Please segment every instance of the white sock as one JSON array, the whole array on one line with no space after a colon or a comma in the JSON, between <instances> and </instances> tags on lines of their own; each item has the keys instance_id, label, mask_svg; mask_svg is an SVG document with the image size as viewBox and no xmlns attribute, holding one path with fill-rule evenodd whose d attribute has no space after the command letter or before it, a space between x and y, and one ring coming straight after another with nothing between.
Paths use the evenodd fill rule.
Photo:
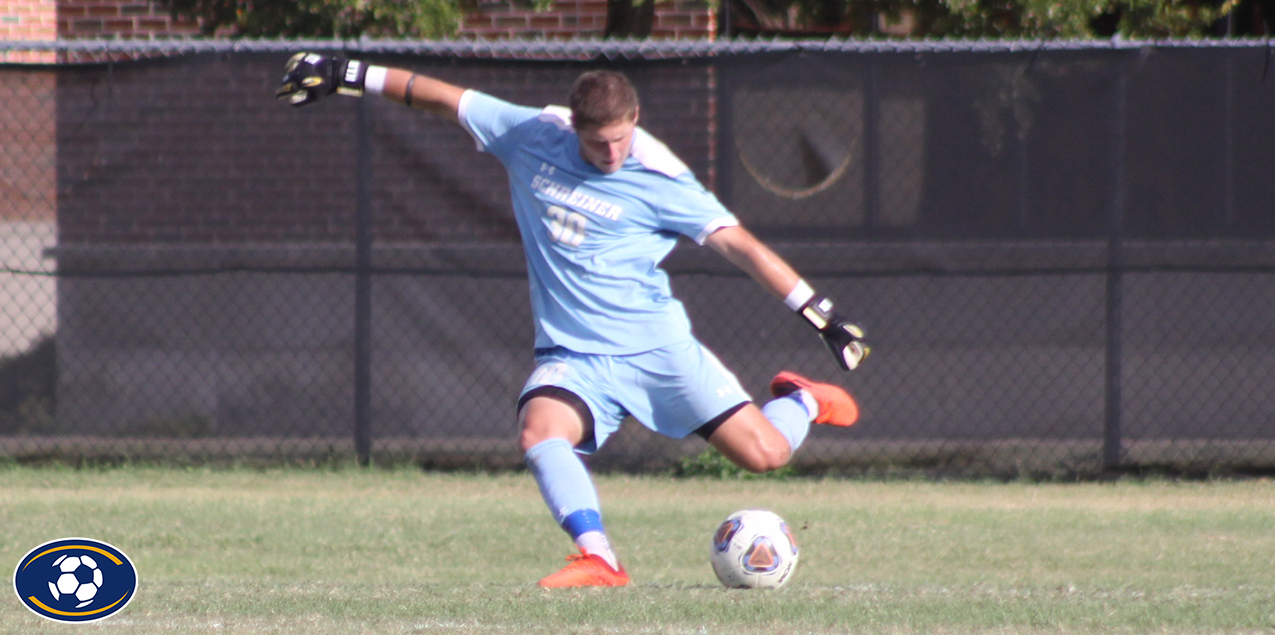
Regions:
<instances>
[{"instance_id":1,"label":"white sock","mask_svg":"<svg viewBox=\"0 0 1275 635\"><path fill-rule=\"evenodd\" d=\"M801 445L809 432L810 423L814 416L804 398L805 391L798 391L769 401L761 409L763 414L780 434L787 440L791 452L795 452Z\"/></svg>"},{"instance_id":2,"label":"white sock","mask_svg":"<svg viewBox=\"0 0 1275 635\"><path fill-rule=\"evenodd\" d=\"M806 409L809 414L809 420L812 421L819 415L819 406L818 402L812 394L806 390L799 390L797 393Z\"/></svg>"},{"instance_id":3,"label":"white sock","mask_svg":"<svg viewBox=\"0 0 1275 635\"><path fill-rule=\"evenodd\" d=\"M613 570L619 571L618 560L611 547L605 534L597 531L590 531L582 534L575 539L575 544L582 550L590 554L598 556L604 559Z\"/></svg>"}]
</instances>

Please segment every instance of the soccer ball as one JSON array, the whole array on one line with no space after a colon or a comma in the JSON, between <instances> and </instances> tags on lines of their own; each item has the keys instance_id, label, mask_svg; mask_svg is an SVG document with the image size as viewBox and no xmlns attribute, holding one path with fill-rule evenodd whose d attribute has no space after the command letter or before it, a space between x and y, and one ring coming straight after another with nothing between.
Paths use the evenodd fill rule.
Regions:
<instances>
[{"instance_id":1,"label":"soccer ball","mask_svg":"<svg viewBox=\"0 0 1275 635\"><path fill-rule=\"evenodd\" d=\"M712 542L711 563L716 576L726 586L732 588L780 588L790 580L798 561L799 550L791 530L783 519L770 511L755 509L738 511L728 516L715 531Z\"/></svg>"},{"instance_id":2,"label":"soccer ball","mask_svg":"<svg viewBox=\"0 0 1275 635\"><path fill-rule=\"evenodd\" d=\"M56 580L49 582L49 589L55 601L60 601L63 595L70 595L80 602L75 607L80 608L90 605L103 583L102 572L93 558L87 555L69 556L63 555L52 564L59 574Z\"/></svg>"}]
</instances>

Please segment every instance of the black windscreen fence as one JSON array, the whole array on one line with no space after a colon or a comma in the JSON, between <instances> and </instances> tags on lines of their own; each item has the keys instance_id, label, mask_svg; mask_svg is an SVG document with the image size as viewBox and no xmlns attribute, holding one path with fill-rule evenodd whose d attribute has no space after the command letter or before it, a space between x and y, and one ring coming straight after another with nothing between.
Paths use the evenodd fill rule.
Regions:
<instances>
[{"instance_id":1,"label":"black windscreen fence","mask_svg":"<svg viewBox=\"0 0 1275 635\"><path fill-rule=\"evenodd\" d=\"M502 166L453 123L382 99L336 97L298 109L272 99L285 60L298 49L321 48L413 70L530 106L562 104L574 77L590 67L623 70L643 95L641 125L668 144L744 223L866 328L874 352L859 370L842 373L809 327L714 252L685 240L664 263L700 337L762 402L769 378L784 368L847 387L861 403L862 419L850 429L816 428L794 460L799 470L826 473L907 470L1006 475L1071 475L1121 469L1219 472L1275 469L1275 78L1268 78L1270 51L1261 43L1015 43L722 43L695 47L673 42L440 46L436 43L72 43L9 44L0 63L0 254L0 456L18 460L138 459L311 461L338 458L499 467L518 465L515 400L532 367L532 328L525 268ZM658 438L633 421L591 460L596 469L665 470L705 449L703 440Z\"/></svg>"}]
</instances>

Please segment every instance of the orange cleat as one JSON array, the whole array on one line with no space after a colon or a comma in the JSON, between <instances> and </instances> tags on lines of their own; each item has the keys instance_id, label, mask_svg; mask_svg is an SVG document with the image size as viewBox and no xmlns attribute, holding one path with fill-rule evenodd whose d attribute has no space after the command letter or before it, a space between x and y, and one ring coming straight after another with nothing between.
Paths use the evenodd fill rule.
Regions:
<instances>
[{"instance_id":1,"label":"orange cleat","mask_svg":"<svg viewBox=\"0 0 1275 635\"><path fill-rule=\"evenodd\" d=\"M814 382L790 371L782 371L773 378L770 384L770 392L776 397L781 397L800 390L805 390L817 400L819 412L814 419L815 423L837 426L850 426L857 421L859 414L858 407L852 396L840 387L830 384Z\"/></svg>"},{"instance_id":2,"label":"orange cleat","mask_svg":"<svg viewBox=\"0 0 1275 635\"><path fill-rule=\"evenodd\" d=\"M569 564L559 571L539 581L539 586L546 588L606 587L626 586L629 582L629 578L622 565L617 572L601 557L583 552L579 555L571 555L567 557Z\"/></svg>"}]
</instances>

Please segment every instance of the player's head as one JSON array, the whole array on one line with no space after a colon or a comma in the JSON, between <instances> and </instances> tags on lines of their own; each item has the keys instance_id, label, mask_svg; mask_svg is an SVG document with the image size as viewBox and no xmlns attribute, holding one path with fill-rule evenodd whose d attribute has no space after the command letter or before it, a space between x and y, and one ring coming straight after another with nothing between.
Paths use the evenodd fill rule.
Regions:
<instances>
[{"instance_id":1,"label":"player's head","mask_svg":"<svg viewBox=\"0 0 1275 635\"><path fill-rule=\"evenodd\" d=\"M573 84L569 97L569 105L572 112L573 125L579 136L581 157L605 173L617 172L628 157L639 112L639 104L636 90L624 75L611 71L590 71L581 75Z\"/></svg>"}]
</instances>

